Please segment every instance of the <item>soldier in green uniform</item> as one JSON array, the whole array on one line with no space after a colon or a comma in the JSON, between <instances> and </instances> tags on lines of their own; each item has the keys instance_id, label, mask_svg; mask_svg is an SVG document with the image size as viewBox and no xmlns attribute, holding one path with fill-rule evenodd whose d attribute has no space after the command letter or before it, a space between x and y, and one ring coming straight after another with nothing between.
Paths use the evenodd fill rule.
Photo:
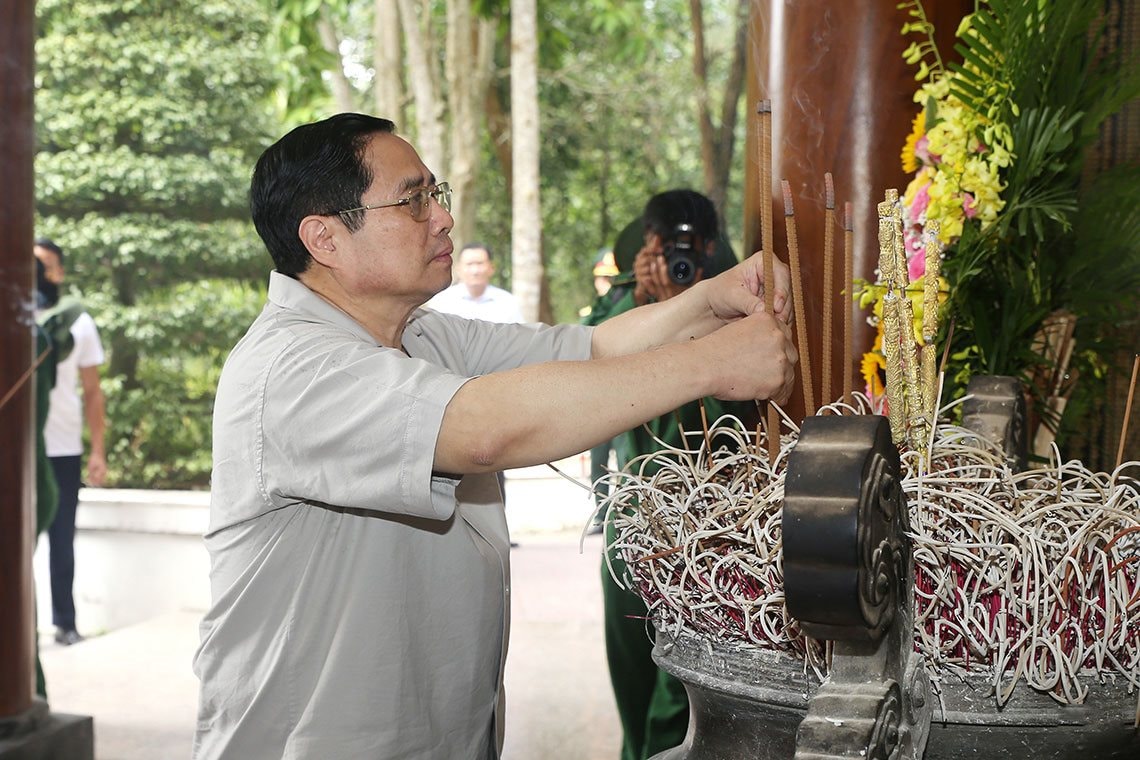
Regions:
<instances>
[{"instance_id":1,"label":"soldier in green uniform","mask_svg":"<svg viewBox=\"0 0 1140 760\"><path fill-rule=\"evenodd\" d=\"M733 266L737 260L720 234L716 209L706 196L691 190L672 190L651 197L641 217L622 231L614 250L622 273L615 277L611 291L596 301L590 315L593 325L640 305L673 297L695 283ZM617 585L611 577L609 563L620 578L626 570L619 557L612 555L602 565L605 637L610 675L623 731L622 760L641 760L682 743L686 734L689 714L687 697L681 682L658 668L651 658L654 631L641 598ZM618 436L613 442L619 466L624 468L633 458L659 450L658 439L678 449L699 447L702 427L699 403L694 402ZM754 405L703 399L709 424L729 412L753 426L757 413ZM605 519L606 546L613 542L615 534L612 518ZM689 434L683 441L682 429Z\"/></svg>"}]
</instances>

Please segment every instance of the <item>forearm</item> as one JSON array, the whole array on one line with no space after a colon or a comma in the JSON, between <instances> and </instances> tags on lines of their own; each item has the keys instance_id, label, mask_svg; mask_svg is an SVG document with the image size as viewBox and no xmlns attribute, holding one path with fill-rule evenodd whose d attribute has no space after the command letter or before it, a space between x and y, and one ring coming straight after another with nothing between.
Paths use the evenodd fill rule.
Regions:
<instances>
[{"instance_id":1,"label":"forearm","mask_svg":"<svg viewBox=\"0 0 1140 760\"><path fill-rule=\"evenodd\" d=\"M707 283L701 282L677 296L661 302L648 304L622 313L596 326L592 342L592 354L594 358L622 356L660 346L702 337L722 326L724 322L713 313L706 296Z\"/></svg>"},{"instance_id":2,"label":"forearm","mask_svg":"<svg viewBox=\"0 0 1140 760\"><path fill-rule=\"evenodd\" d=\"M105 401L101 389L97 389L92 392L85 392L83 402L84 413L89 435L91 454L105 459Z\"/></svg>"},{"instance_id":3,"label":"forearm","mask_svg":"<svg viewBox=\"0 0 1140 760\"><path fill-rule=\"evenodd\" d=\"M476 378L465 384L454 396L446 409L435 453L435 470L459 474L492 471L549 462L584 450L712 391L713 381L711 366L692 345L671 345L649 352L589 361L545 363Z\"/></svg>"}]
</instances>

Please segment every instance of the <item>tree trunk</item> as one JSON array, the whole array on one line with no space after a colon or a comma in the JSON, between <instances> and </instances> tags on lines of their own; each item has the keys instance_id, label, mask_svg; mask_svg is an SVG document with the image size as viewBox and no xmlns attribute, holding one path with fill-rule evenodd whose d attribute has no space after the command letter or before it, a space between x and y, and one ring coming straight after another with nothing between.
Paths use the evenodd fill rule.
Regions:
<instances>
[{"instance_id":1,"label":"tree trunk","mask_svg":"<svg viewBox=\"0 0 1140 760\"><path fill-rule=\"evenodd\" d=\"M138 345L122 332L115 332L109 336L110 348L110 363L108 369L108 377L121 377L124 390L139 388L142 384L138 377L138 368L140 359ZM114 290L116 304L127 309L135 307L137 302L135 270L129 267L113 264L108 257L103 259L112 270L112 286Z\"/></svg>"},{"instance_id":2,"label":"tree trunk","mask_svg":"<svg viewBox=\"0 0 1140 760\"><path fill-rule=\"evenodd\" d=\"M512 234L512 285L525 319L535 321L539 319L542 302L544 272L541 245L542 224L539 191L539 118L537 88L537 29L535 0L511 0L511 107L513 159Z\"/></svg>"},{"instance_id":3,"label":"tree trunk","mask_svg":"<svg viewBox=\"0 0 1140 760\"><path fill-rule=\"evenodd\" d=\"M712 201L722 220L724 216L727 190L734 152L736 123L740 100L744 89L745 58L747 41L749 0L739 0L735 17L736 27L732 60L722 100L719 126L715 125L712 118L713 105L709 85L707 54L704 39L703 0L690 0L690 17L693 40L693 69L696 82L697 105L705 192Z\"/></svg>"},{"instance_id":4,"label":"tree trunk","mask_svg":"<svg viewBox=\"0 0 1140 760\"><path fill-rule=\"evenodd\" d=\"M411 89L413 94L416 120L416 147L428 169L439 174L445 166L443 104L439 94L436 71L433 64L435 57L432 43L433 39L429 13L418 0L398 0L400 21L404 32Z\"/></svg>"},{"instance_id":5,"label":"tree trunk","mask_svg":"<svg viewBox=\"0 0 1140 760\"><path fill-rule=\"evenodd\" d=\"M493 22L475 20L471 0L447 0L448 27L446 41L445 72L448 84L447 98L451 120L450 139L450 164L446 177L453 189L452 215L456 221L451 237L460 245L470 242L475 238L475 204L471 202L479 171L482 105L490 79L495 32Z\"/></svg>"},{"instance_id":6,"label":"tree trunk","mask_svg":"<svg viewBox=\"0 0 1140 760\"><path fill-rule=\"evenodd\" d=\"M690 19L693 41L693 67L700 137L703 174L705 191L711 198L719 213L723 212L724 189L718 187L716 172L716 137L711 118L710 95L708 85L707 60L704 40L703 7L702 0L690 0Z\"/></svg>"},{"instance_id":7,"label":"tree trunk","mask_svg":"<svg viewBox=\"0 0 1140 760\"><path fill-rule=\"evenodd\" d=\"M506 180L508 198L513 194L512 184L513 172L510 114L505 111L499 91L495 86L489 86L486 93L485 108L488 129L495 155L499 162L502 173Z\"/></svg>"},{"instance_id":8,"label":"tree trunk","mask_svg":"<svg viewBox=\"0 0 1140 760\"><path fill-rule=\"evenodd\" d=\"M334 26L331 13L327 5L322 3L317 24L317 29L323 48L334 56L338 65L329 72L330 78L330 88L333 94L336 107L339 112L353 112L357 110L352 87L344 72L343 61L340 51L340 39Z\"/></svg>"},{"instance_id":9,"label":"tree trunk","mask_svg":"<svg viewBox=\"0 0 1140 760\"><path fill-rule=\"evenodd\" d=\"M402 77L403 65L398 0L375 0L373 33L374 99L377 116L393 120L399 128L403 126L405 94Z\"/></svg>"}]
</instances>

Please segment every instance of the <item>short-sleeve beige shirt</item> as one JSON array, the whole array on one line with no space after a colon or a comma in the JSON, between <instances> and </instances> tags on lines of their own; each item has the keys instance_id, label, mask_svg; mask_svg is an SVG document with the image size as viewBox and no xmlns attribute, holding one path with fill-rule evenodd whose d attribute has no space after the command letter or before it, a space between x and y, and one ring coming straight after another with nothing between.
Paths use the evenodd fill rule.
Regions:
<instances>
[{"instance_id":1,"label":"short-sleeve beige shirt","mask_svg":"<svg viewBox=\"0 0 1140 760\"><path fill-rule=\"evenodd\" d=\"M228 358L219 383L214 412L211 522L205 538L211 559L212 606L201 623L201 643L193 665L202 685L194 757L205 758L449 758L495 758L502 743L501 687L509 614L509 543L501 495L493 474L451 479L432 473L432 456L445 407L459 387L471 377L541 361L590 357L590 327L485 323L419 309L404 332L404 352L378 345L359 324L293 279L274 273L270 280L267 306Z\"/></svg>"}]
</instances>

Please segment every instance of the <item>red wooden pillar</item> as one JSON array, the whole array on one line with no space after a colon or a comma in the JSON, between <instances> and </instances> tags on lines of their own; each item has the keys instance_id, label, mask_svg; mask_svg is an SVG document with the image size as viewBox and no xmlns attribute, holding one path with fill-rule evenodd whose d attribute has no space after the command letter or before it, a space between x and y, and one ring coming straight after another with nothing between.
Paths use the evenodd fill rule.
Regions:
<instances>
[{"instance_id":1,"label":"red wooden pillar","mask_svg":"<svg viewBox=\"0 0 1140 760\"><path fill-rule=\"evenodd\" d=\"M31 568L34 534L34 430L33 425L34 379L25 375L33 361L32 303L33 267L31 252L33 237L33 167L34 145L33 109L34 3L30 0L18 0L0 5L0 114L0 175L5 179L0 186L0 373L0 399L23 380L17 392L0 409L0 429L4 444L0 448L0 681L0 721L28 713L32 707L34 686L33 591Z\"/></svg>"},{"instance_id":2,"label":"red wooden pillar","mask_svg":"<svg viewBox=\"0 0 1140 760\"><path fill-rule=\"evenodd\" d=\"M35 535L34 494L35 489L34 378L31 372L34 351L33 312L34 111L34 0L9 0L0 4L0 179L0 323L0 399L6 399L0 409L0 679L0 758L67 758L71 760L91 760L94 756L93 722L91 717L53 714L42 700L34 698L34 588L31 569Z\"/></svg>"},{"instance_id":3,"label":"red wooden pillar","mask_svg":"<svg viewBox=\"0 0 1140 760\"><path fill-rule=\"evenodd\" d=\"M753 0L750 16L745 199L745 247L749 251L761 248L757 112L759 100L773 102L773 228L776 254L787 262L787 246L780 180L787 179L792 187L803 276L805 313L809 328L816 401L819 405L823 305L824 173L834 176L838 227L834 230L836 289L851 289L842 283L843 202L854 204L854 277L873 280L878 257L876 205L889 187L902 191L909 179L901 169L899 155L918 108L912 99L916 86L912 69L901 57L912 38L904 39L899 32L907 17L891 0L796 0ZM860 390L858 362L873 340L866 315L837 293L833 295L832 387L837 398L845 376ZM926 4L942 53L951 52L954 33L963 15L973 9L973 0L929 0ZM843 368L842 302L853 312L853 366ZM798 389L788 408L794 419L802 415L804 406Z\"/></svg>"}]
</instances>

